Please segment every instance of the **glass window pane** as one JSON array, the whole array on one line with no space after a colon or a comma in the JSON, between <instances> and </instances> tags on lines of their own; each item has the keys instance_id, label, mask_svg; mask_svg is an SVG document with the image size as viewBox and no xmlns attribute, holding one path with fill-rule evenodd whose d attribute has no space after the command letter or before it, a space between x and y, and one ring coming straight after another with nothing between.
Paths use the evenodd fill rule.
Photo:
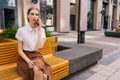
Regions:
<instances>
[{"instance_id":1,"label":"glass window pane","mask_svg":"<svg viewBox=\"0 0 120 80\"><path fill-rule=\"evenodd\" d=\"M41 13L41 17L43 21L46 26L46 29L52 31L56 30L55 29L55 23L54 25L55 21L54 18L55 20L55 12L54 14L55 10L54 5L54 0L40 0L40 7Z\"/></svg>"},{"instance_id":2,"label":"glass window pane","mask_svg":"<svg viewBox=\"0 0 120 80\"><path fill-rule=\"evenodd\" d=\"M11 6L15 7L16 5L16 0L2 0L2 4L5 6Z\"/></svg>"}]
</instances>

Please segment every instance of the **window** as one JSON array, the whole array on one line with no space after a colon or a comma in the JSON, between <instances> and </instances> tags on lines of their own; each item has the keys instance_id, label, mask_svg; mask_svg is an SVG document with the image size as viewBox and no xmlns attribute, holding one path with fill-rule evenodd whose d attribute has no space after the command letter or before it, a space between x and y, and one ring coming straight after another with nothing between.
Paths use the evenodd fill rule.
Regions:
<instances>
[{"instance_id":1,"label":"window","mask_svg":"<svg viewBox=\"0 0 120 80\"><path fill-rule=\"evenodd\" d=\"M11 6L15 7L16 5L16 0L2 0L2 4L5 6Z\"/></svg>"},{"instance_id":2,"label":"window","mask_svg":"<svg viewBox=\"0 0 120 80\"><path fill-rule=\"evenodd\" d=\"M55 25L54 26L55 16L55 10L54 3L55 5L54 0L40 0L40 4L41 16L42 19L44 24L47 26L47 30L48 28L53 30L51 31L54 31Z\"/></svg>"}]
</instances>

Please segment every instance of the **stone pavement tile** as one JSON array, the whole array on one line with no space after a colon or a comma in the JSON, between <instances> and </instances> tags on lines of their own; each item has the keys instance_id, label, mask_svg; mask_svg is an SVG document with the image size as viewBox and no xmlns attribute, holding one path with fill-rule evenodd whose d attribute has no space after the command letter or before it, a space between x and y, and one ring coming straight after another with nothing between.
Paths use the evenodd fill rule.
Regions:
<instances>
[{"instance_id":1,"label":"stone pavement tile","mask_svg":"<svg viewBox=\"0 0 120 80\"><path fill-rule=\"evenodd\" d=\"M120 50L120 49L118 50L117 50L111 53L107 54L108 55L107 58L104 54L101 60L100 59L99 63L104 65L108 65L120 58L120 53L119 55Z\"/></svg>"},{"instance_id":2,"label":"stone pavement tile","mask_svg":"<svg viewBox=\"0 0 120 80\"><path fill-rule=\"evenodd\" d=\"M120 70L115 73L108 79L106 80L120 80Z\"/></svg>"},{"instance_id":3,"label":"stone pavement tile","mask_svg":"<svg viewBox=\"0 0 120 80\"><path fill-rule=\"evenodd\" d=\"M73 77L70 79L69 80L85 80L96 73L94 71L88 70L87 71L84 71L76 75L76 76ZM67 80L68 80L68 79Z\"/></svg>"},{"instance_id":4,"label":"stone pavement tile","mask_svg":"<svg viewBox=\"0 0 120 80\"><path fill-rule=\"evenodd\" d=\"M120 70L120 59L119 59L115 61L109 65L108 66L109 68L118 70L119 68Z\"/></svg>"},{"instance_id":5,"label":"stone pavement tile","mask_svg":"<svg viewBox=\"0 0 120 80\"><path fill-rule=\"evenodd\" d=\"M97 73L100 74L104 76L109 77L115 72L118 71L116 69L112 69L108 67L105 68Z\"/></svg>"},{"instance_id":6,"label":"stone pavement tile","mask_svg":"<svg viewBox=\"0 0 120 80\"><path fill-rule=\"evenodd\" d=\"M107 77L97 73L95 74L89 78L85 80L106 80L107 78Z\"/></svg>"},{"instance_id":7,"label":"stone pavement tile","mask_svg":"<svg viewBox=\"0 0 120 80\"><path fill-rule=\"evenodd\" d=\"M112 63L101 70L100 70L95 74L86 80L105 80L108 79L110 76L115 75L116 77L118 77L118 74L120 76L120 71L118 71L120 69L120 59L118 59ZM114 76L111 78L111 80L115 80L113 78L115 78ZM118 71L117 74L116 71ZM116 73L116 75L114 73ZM120 77L119 78L120 78Z\"/></svg>"},{"instance_id":8,"label":"stone pavement tile","mask_svg":"<svg viewBox=\"0 0 120 80\"><path fill-rule=\"evenodd\" d=\"M97 72L106 67L106 66L101 64L97 64L93 66L89 69L96 72Z\"/></svg>"},{"instance_id":9,"label":"stone pavement tile","mask_svg":"<svg viewBox=\"0 0 120 80\"><path fill-rule=\"evenodd\" d=\"M118 46L115 46L107 44L104 43L104 44L98 41L89 40L85 40L87 41L82 45L92 46L93 47L102 48L103 50L103 55L105 55L109 53L113 52L119 48Z\"/></svg>"}]
</instances>

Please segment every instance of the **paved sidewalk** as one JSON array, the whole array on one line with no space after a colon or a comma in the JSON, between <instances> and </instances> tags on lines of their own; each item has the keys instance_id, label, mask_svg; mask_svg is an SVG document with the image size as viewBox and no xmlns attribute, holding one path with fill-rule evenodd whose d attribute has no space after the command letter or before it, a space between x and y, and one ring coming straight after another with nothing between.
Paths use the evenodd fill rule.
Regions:
<instances>
[{"instance_id":1,"label":"paved sidewalk","mask_svg":"<svg viewBox=\"0 0 120 80\"><path fill-rule=\"evenodd\" d=\"M119 80L120 78L120 59L117 59L117 60L113 62L109 65L105 67L101 70L96 73L92 76L87 79L88 80Z\"/></svg>"},{"instance_id":2,"label":"paved sidewalk","mask_svg":"<svg viewBox=\"0 0 120 80\"><path fill-rule=\"evenodd\" d=\"M120 38L106 37L104 36L104 32L102 31L87 31L85 34L85 43L81 45L83 45L95 47L102 48L103 50L103 56L102 58L97 64L87 68L81 71L79 71L73 74L68 77L63 79L64 80L119 80L120 78ZM58 36L58 41L61 42L70 42L74 44L78 43L77 42L77 33L76 31L72 31L69 33L54 33L54 35Z\"/></svg>"}]
</instances>

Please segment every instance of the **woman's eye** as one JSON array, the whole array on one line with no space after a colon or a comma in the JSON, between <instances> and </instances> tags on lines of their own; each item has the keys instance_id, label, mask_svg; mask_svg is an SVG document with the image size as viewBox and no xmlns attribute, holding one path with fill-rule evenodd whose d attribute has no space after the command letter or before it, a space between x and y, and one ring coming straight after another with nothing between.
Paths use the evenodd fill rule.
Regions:
<instances>
[{"instance_id":1,"label":"woman's eye","mask_svg":"<svg viewBox=\"0 0 120 80\"><path fill-rule=\"evenodd\" d=\"M38 14L35 15L38 16Z\"/></svg>"},{"instance_id":2,"label":"woman's eye","mask_svg":"<svg viewBox=\"0 0 120 80\"><path fill-rule=\"evenodd\" d=\"M32 13L31 14L31 15L35 15L38 16L38 14Z\"/></svg>"},{"instance_id":3,"label":"woman's eye","mask_svg":"<svg viewBox=\"0 0 120 80\"><path fill-rule=\"evenodd\" d=\"M34 13L31 13L31 15L34 15Z\"/></svg>"}]
</instances>

